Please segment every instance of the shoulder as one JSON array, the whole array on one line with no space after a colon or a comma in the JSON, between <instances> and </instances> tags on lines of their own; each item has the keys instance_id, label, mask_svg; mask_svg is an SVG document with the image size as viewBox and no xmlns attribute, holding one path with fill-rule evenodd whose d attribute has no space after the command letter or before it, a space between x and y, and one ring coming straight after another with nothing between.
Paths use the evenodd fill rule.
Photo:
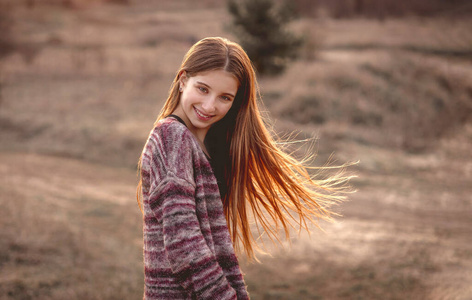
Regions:
<instances>
[{"instance_id":1,"label":"shoulder","mask_svg":"<svg viewBox=\"0 0 472 300\"><path fill-rule=\"evenodd\" d=\"M187 135L189 131L186 126L175 119L170 117L159 120L151 133L151 138L157 136L167 138L183 137Z\"/></svg>"},{"instance_id":2,"label":"shoulder","mask_svg":"<svg viewBox=\"0 0 472 300\"><path fill-rule=\"evenodd\" d=\"M181 123L173 118L166 118L159 121L158 122L151 132L148 141L149 146L152 148L158 147L160 151L165 153L174 152L179 152L185 149L192 148L195 146L195 142L193 138L191 133L186 126Z\"/></svg>"},{"instance_id":3,"label":"shoulder","mask_svg":"<svg viewBox=\"0 0 472 300\"><path fill-rule=\"evenodd\" d=\"M156 166L165 173L181 173L185 170L193 168L194 155L198 145L187 127L173 118L165 118L158 122L151 132L143 152L143 169L151 166Z\"/></svg>"}]
</instances>

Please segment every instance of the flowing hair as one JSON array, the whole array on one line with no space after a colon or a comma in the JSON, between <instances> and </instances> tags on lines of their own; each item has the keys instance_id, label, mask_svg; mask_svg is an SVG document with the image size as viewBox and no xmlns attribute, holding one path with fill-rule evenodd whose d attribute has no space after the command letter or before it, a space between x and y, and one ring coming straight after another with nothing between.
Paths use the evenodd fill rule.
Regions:
<instances>
[{"instance_id":1,"label":"flowing hair","mask_svg":"<svg viewBox=\"0 0 472 300\"><path fill-rule=\"evenodd\" d=\"M224 118L212 125L206 136L205 141L214 166L215 176L220 179L220 192L229 229L236 251L241 253L241 247L249 258L254 258L254 249L259 248L251 229L250 219L254 221L259 236L265 233L273 240L279 240L279 228L283 229L288 240L289 230L294 224L309 231L309 222L317 226L319 220L331 220L334 214L329 207L334 203L344 200L348 189L346 185L349 177L343 175L343 165L338 173L323 179L314 178L320 172L310 175L312 167L308 166L305 159L298 160L283 150L266 126L260 108L260 97L254 69L246 53L238 44L223 38L204 38L191 47L185 56L170 88L169 95L154 124L171 114L177 107L180 100L179 85L180 77L184 71L190 77L202 72L214 70L224 70L235 76L240 84L232 106ZM142 211L141 166L142 155L138 163L138 173L137 202Z\"/></svg>"}]
</instances>

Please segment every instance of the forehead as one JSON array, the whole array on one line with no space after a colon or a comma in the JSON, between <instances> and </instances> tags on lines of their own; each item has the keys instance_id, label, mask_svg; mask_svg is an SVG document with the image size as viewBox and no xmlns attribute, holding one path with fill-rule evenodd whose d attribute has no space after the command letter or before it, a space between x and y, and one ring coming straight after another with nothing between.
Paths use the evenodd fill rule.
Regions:
<instances>
[{"instance_id":1,"label":"forehead","mask_svg":"<svg viewBox=\"0 0 472 300\"><path fill-rule=\"evenodd\" d=\"M222 92L236 92L238 88L239 83L235 76L227 71L221 70L214 70L208 71L198 73L194 76L190 77L191 80L197 82L197 81L205 84L216 90L220 90Z\"/></svg>"}]
</instances>

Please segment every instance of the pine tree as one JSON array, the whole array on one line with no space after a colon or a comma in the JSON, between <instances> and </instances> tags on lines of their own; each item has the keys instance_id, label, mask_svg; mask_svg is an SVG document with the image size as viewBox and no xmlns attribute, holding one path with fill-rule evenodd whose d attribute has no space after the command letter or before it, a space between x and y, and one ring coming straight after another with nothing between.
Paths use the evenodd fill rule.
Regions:
<instances>
[{"instance_id":1,"label":"pine tree","mask_svg":"<svg viewBox=\"0 0 472 300\"><path fill-rule=\"evenodd\" d=\"M287 29L287 24L295 18L295 11L291 3L286 1L279 5L275 5L272 0L245 0L241 1L233 0L228 0L228 9L233 18L233 26L232 30L239 39L240 43L245 50L259 73L272 75L281 73L285 68L288 62L296 58L299 49L302 43L302 39L291 32Z\"/></svg>"}]
</instances>

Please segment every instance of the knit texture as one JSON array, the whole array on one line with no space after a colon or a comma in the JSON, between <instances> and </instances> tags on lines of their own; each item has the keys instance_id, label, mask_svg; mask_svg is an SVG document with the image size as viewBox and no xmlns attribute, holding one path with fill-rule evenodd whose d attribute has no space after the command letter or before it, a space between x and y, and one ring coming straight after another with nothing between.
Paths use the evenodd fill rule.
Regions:
<instances>
[{"instance_id":1,"label":"knit texture","mask_svg":"<svg viewBox=\"0 0 472 300\"><path fill-rule=\"evenodd\" d=\"M144 299L249 299L246 288L230 237L216 180L209 162L193 134L182 123L170 117L160 121L151 133L143 152L141 169L144 218L144 264L145 282Z\"/></svg>"}]
</instances>

